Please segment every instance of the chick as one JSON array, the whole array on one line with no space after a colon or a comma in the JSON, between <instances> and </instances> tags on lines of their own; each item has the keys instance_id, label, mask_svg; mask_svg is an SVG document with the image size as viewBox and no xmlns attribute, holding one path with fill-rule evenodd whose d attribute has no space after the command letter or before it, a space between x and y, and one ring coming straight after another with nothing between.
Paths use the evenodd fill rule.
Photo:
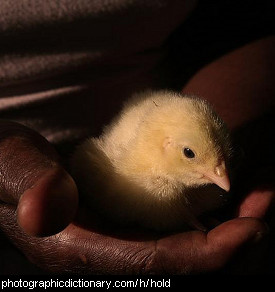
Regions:
<instances>
[{"instance_id":1,"label":"chick","mask_svg":"<svg viewBox=\"0 0 275 292\"><path fill-rule=\"evenodd\" d=\"M135 224L147 228L159 231L170 231L188 227L204 230L203 226L197 218L201 214L219 206L222 194L228 192L230 188L228 169L231 153L231 143L229 133L224 123L213 110L207 102L197 97L186 96L170 91L150 91L137 95L125 105L119 116L107 127L99 138L90 138L78 147L72 158L72 172L89 205L106 218L123 225Z\"/></svg>"}]
</instances>

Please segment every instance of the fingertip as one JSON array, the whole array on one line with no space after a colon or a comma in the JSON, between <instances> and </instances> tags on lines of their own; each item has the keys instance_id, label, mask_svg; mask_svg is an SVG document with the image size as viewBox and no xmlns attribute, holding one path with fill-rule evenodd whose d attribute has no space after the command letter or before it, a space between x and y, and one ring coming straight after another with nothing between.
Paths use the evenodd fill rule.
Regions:
<instances>
[{"instance_id":1,"label":"fingertip","mask_svg":"<svg viewBox=\"0 0 275 292\"><path fill-rule=\"evenodd\" d=\"M275 195L273 190L254 190L244 198L239 207L237 211L237 216L242 217L249 217L264 218L274 203L274 195Z\"/></svg>"},{"instance_id":2,"label":"fingertip","mask_svg":"<svg viewBox=\"0 0 275 292\"><path fill-rule=\"evenodd\" d=\"M249 217L241 217L243 218L238 218L231 220L219 225L208 233L208 240L213 241L218 243L223 242L228 242L228 244L232 246L241 244L248 241L253 240L257 233L267 234L269 230L267 224L263 221L261 219Z\"/></svg>"},{"instance_id":3,"label":"fingertip","mask_svg":"<svg viewBox=\"0 0 275 292\"><path fill-rule=\"evenodd\" d=\"M237 218L226 222L218 226L209 232L207 236L207 243L206 254L211 255L208 261L208 264L211 269L216 269L224 266L226 262L230 259L242 248L247 245L259 243L269 232L267 224L260 219L254 218L244 217L242 218Z\"/></svg>"},{"instance_id":4,"label":"fingertip","mask_svg":"<svg viewBox=\"0 0 275 292\"><path fill-rule=\"evenodd\" d=\"M58 168L54 168L41 177L35 184L34 186L24 192L20 199L17 209L17 220L19 225L25 233L35 236L47 236L55 234L63 230L74 218L78 204L78 193L76 185L70 175L62 169Z\"/></svg>"}]
</instances>

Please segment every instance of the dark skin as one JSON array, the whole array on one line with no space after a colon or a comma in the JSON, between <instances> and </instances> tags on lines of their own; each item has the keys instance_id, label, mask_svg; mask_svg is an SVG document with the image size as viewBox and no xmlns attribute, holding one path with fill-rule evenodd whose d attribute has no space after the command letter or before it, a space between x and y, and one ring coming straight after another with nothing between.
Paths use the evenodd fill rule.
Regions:
<instances>
[{"instance_id":1,"label":"dark skin","mask_svg":"<svg viewBox=\"0 0 275 292\"><path fill-rule=\"evenodd\" d=\"M242 167L238 173L234 190L238 197L234 202L234 207L228 218L208 232L190 231L164 236L138 232L126 233L103 228L94 220L87 225L86 211L78 207L78 194L73 180L62 166L58 155L50 144L36 133L22 126L4 121L0 122L0 135L1 185L0 226L9 239L33 262L47 271L60 273L121 274L185 274L218 271L232 271L248 258L248 253L263 252L262 248L257 248L268 232L268 228L265 222L274 197L274 168L268 160L263 165L261 159L255 160L252 149L257 146L258 137L254 135L249 139L242 139L244 133L251 131L248 126L258 119L263 120L268 116L267 112L274 104L274 65L270 66L264 59L274 62L274 51L275 37L252 43L221 58L199 71L183 88L183 92L199 93L213 103L216 109L225 120L248 155L246 161L256 161L250 165ZM271 125L263 122L259 134L266 130L268 136ZM252 56L251 62L246 62L246 56ZM262 147L270 142L261 140ZM237 75L232 62L238 66ZM268 175L264 172L268 168Z\"/></svg>"}]
</instances>

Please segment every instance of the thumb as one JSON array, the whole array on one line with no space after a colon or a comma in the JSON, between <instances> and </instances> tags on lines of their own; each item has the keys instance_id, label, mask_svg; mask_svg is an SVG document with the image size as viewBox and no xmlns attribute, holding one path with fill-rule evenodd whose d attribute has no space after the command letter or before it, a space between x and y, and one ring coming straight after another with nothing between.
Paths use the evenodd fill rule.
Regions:
<instances>
[{"instance_id":1,"label":"thumb","mask_svg":"<svg viewBox=\"0 0 275 292\"><path fill-rule=\"evenodd\" d=\"M33 130L16 123L8 121L0 121L0 199L3 204L9 204L17 206L17 219L18 223L23 230L30 235L41 236L53 234L58 232L65 228L72 220L76 212L78 199L78 195L76 186L73 180L61 165L57 153L47 140Z\"/></svg>"}]
</instances>

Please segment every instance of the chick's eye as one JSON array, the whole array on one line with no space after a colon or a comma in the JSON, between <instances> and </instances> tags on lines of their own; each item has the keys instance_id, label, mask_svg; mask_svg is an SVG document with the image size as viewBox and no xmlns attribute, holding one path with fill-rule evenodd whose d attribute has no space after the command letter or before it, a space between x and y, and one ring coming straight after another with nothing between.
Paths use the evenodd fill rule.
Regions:
<instances>
[{"instance_id":1,"label":"chick's eye","mask_svg":"<svg viewBox=\"0 0 275 292\"><path fill-rule=\"evenodd\" d=\"M188 158L194 158L195 156L194 152L189 148L184 148L183 151L184 155Z\"/></svg>"}]
</instances>

